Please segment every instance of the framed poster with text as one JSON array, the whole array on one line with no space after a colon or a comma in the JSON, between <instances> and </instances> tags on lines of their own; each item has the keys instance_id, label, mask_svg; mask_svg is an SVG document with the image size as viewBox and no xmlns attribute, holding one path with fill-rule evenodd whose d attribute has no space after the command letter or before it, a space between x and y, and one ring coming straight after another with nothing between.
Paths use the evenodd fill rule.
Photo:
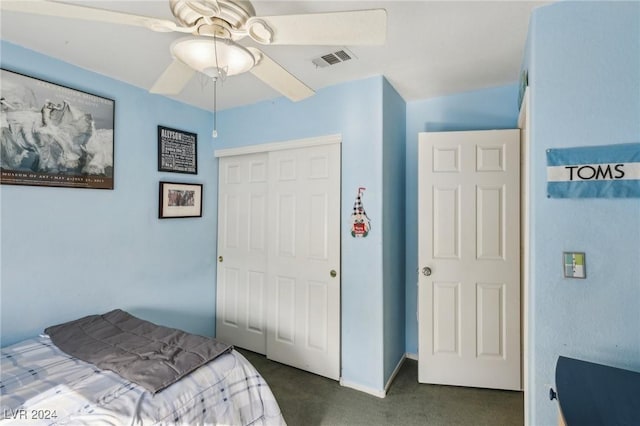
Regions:
<instances>
[{"instance_id":1,"label":"framed poster with text","mask_svg":"<svg viewBox=\"0 0 640 426\"><path fill-rule=\"evenodd\" d=\"M114 189L114 119L115 101L109 99L3 69L1 73L0 144L1 184L100 189Z\"/></svg>"},{"instance_id":2,"label":"framed poster with text","mask_svg":"<svg viewBox=\"0 0 640 426\"><path fill-rule=\"evenodd\" d=\"M158 126L158 171L193 174L197 174L197 134L162 126Z\"/></svg>"}]
</instances>

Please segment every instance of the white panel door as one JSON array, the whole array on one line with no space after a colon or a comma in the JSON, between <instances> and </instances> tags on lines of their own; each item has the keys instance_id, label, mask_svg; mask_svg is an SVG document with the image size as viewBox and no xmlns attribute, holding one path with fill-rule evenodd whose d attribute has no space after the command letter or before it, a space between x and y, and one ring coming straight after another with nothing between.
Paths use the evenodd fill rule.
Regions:
<instances>
[{"instance_id":1,"label":"white panel door","mask_svg":"<svg viewBox=\"0 0 640 426\"><path fill-rule=\"evenodd\" d=\"M517 390L521 390L520 293L520 181L519 129L492 131L424 133L419 134L419 301L419 382L428 383Z\"/></svg>"},{"instance_id":2,"label":"white panel door","mask_svg":"<svg viewBox=\"0 0 640 426\"><path fill-rule=\"evenodd\" d=\"M269 152L269 217L273 218L268 230L269 258L267 356L274 360L334 379L339 379L340 335L340 146L334 144L308 148Z\"/></svg>"},{"instance_id":3,"label":"white panel door","mask_svg":"<svg viewBox=\"0 0 640 426\"><path fill-rule=\"evenodd\" d=\"M266 153L220 158L219 167L218 248L216 337L225 342L263 354L266 352L267 230L268 206L268 157Z\"/></svg>"}]
</instances>

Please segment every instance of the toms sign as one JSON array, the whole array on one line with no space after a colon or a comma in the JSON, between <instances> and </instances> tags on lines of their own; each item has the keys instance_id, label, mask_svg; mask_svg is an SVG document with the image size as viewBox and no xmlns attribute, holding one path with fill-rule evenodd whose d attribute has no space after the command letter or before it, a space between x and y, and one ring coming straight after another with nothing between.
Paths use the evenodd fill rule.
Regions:
<instances>
[{"instance_id":1,"label":"toms sign","mask_svg":"<svg viewBox=\"0 0 640 426\"><path fill-rule=\"evenodd\" d=\"M640 197L640 143L547 150L547 190L549 198L629 198Z\"/></svg>"}]
</instances>

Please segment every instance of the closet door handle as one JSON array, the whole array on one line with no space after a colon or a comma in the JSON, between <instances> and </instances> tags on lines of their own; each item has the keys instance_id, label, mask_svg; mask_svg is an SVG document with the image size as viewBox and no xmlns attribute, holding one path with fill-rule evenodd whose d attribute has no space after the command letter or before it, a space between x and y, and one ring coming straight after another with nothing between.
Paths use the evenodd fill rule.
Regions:
<instances>
[{"instance_id":1,"label":"closet door handle","mask_svg":"<svg viewBox=\"0 0 640 426\"><path fill-rule=\"evenodd\" d=\"M218 256L218 262L222 263L223 261L223 256Z\"/></svg>"}]
</instances>

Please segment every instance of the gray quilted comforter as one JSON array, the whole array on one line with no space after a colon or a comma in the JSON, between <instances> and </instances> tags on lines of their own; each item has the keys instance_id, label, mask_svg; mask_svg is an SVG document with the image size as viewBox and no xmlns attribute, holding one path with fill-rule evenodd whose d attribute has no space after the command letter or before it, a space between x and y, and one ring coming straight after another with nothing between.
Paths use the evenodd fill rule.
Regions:
<instances>
[{"instance_id":1,"label":"gray quilted comforter","mask_svg":"<svg viewBox=\"0 0 640 426\"><path fill-rule=\"evenodd\" d=\"M45 330L55 345L68 354L94 365L101 369L110 370L155 394L194 370L232 349L230 345L219 342L214 339L187 333L179 330L157 325L131 315L124 311L117 309L101 315L92 315L62 324L49 327Z\"/></svg>"}]
</instances>

